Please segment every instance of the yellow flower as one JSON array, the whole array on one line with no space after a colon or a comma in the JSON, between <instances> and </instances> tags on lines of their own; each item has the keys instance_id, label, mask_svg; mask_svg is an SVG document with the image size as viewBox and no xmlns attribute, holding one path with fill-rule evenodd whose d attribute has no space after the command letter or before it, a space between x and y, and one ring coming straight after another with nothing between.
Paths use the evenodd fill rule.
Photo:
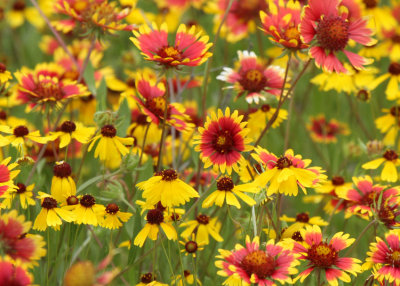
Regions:
<instances>
[{"instance_id":1,"label":"yellow flower","mask_svg":"<svg viewBox=\"0 0 400 286\"><path fill-rule=\"evenodd\" d=\"M52 227L56 230L59 230L59 226L63 223L62 222L61 218L67 222L71 222L75 220L75 215L68 210L63 207L61 208L58 207L58 202L51 196L42 192L39 192L39 198L41 198L41 206L42 208L40 212L37 216L34 223L33 229L41 231L45 231L48 226Z\"/></svg>"},{"instance_id":2,"label":"yellow flower","mask_svg":"<svg viewBox=\"0 0 400 286\"><path fill-rule=\"evenodd\" d=\"M70 165L63 161L59 161L61 162L57 162L53 169L54 177L53 175L51 186L51 194L57 201L61 203L65 203L65 202L68 197L76 194L76 186L74 181L71 176L72 170Z\"/></svg>"},{"instance_id":3,"label":"yellow flower","mask_svg":"<svg viewBox=\"0 0 400 286\"><path fill-rule=\"evenodd\" d=\"M381 165L383 164L384 166L381 173L381 179L385 181L392 182L396 182L398 179L398 175L397 168L400 164L400 159L398 158L398 154L393 150L388 149L385 153L384 153L382 158L379 158L366 163L362 165L362 168L367 169L376 169Z\"/></svg>"},{"instance_id":4,"label":"yellow flower","mask_svg":"<svg viewBox=\"0 0 400 286\"><path fill-rule=\"evenodd\" d=\"M197 243L196 240L194 232L193 234L192 232L191 239L186 238L185 237L183 241L179 241L180 244L184 246L184 247L185 248L180 251L186 255L184 256L191 255L194 257L196 257L196 253L199 251L205 250L204 249L205 242L203 242Z\"/></svg>"},{"instance_id":5,"label":"yellow flower","mask_svg":"<svg viewBox=\"0 0 400 286\"><path fill-rule=\"evenodd\" d=\"M140 278L140 283L136 284L136 286L168 286L168 284L165 284L155 280L157 278L152 276L154 275L151 273L144 273L146 274L142 274Z\"/></svg>"},{"instance_id":6,"label":"yellow flower","mask_svg":"<svg viewBox=\"0 0 400 286\"><path fill-rule=\"evenodd\" d=\"M134 241L134 245L142 247L146 239L148 238L152 240L156 240L157 239L160 227L161 227L169 240L177 240L177 233L175 229L171 224L164 222L164 215L162 210L158 209L152 209L147 212L146 218L147 222L143 229L139 232Z\"/></svg>"},{"instance_id":7,"label":"yellow flower","mask_svg":"<svg viewBox=\"0 0 400 286\"><path fill-rule=\"evenodd\" d=\"M223 239L219 234L220 223L217 220L217 218L212 218L212 219L208 216L203 214L199 214L196 218L196 220L192 220L181 224L180 227L186 227L186 229L182 232L181 237L190 237L197 228L196 243L204 243L205 245L209 244L209 234L217 241L222 243Z\"/></svg>"},{"instance_id":8,"label":"yellow flower","mask_svg":"<svg viewBox=\"0 0 400 286\"><path fill-rule=\"evenodd\" d=\"M398 135L399 130L400 110L400 106L396 105L395 105L388 109L383 109L381 110L387 114L384 115L379 117L375 120L375 124L378 129L379 129L381 133L385 133L386 134L384 138L383 139L383 143L386 145L390 146L394 146Z\"/></svg>"},{"instance_id":9,"label":"yellow flower","mask_svg":"<svg viewBox=\"0 0 400 286\"><path fill-rule=\"evenodd\" d=\"M123 222L127 222L132 215L131 213L125 212L121 212L116 204L112 203L109 203L105 209L105 217L103 221L101 222L101 226L107 228L112 229L116 229L121 227L122 225L121 221Z\"/></svg>"},{"instance_id":10,"label":"yellow flower","mask_svg":"<svg viewBox=\"0 0 400 286\"><path fill-rule=\"evenodd\" d=\"M0 62L0 87L4 84L8 82L11 78L12 79L11 73L9 72L4 64Z\"/></svg>"},{"instance_id":11,"label":"yellow flower","mask_svg":"<svg viewBox=\"0 0 400 286\"><path fill-rule=\"evenodd\" d=\"M305 212L297 214L295 218L289 217L285 215L283 215L280 219L280 220L288 222L295 222L290 226L295 226L298 228L302 228L308 225L309 226L316 225L320 226L324 226L328 225L328 222L324 221L321 217L317 216L315 217L311 217L306 213Z\"/></svg>"},{"instance_id":12,"label":"yellow flower","mask_svg":"<svg viewBox=\"0 0 400 286\"><path fill-rule=\"evenodd\" d=\"M180 274L175 276L172 280L172 284L177 286L192 285L194 284L194 275L188 270L184 270L183 276L181 275ZM200 280L196 278L196 284L201 286L202 284Z\"/></svg>"},{"instance_id":13,"label":"yellow flower","mask_svg":"<svg viewBox=\"0 0 400 286\"><path fill-rule=\"evenodd\" d=\"M75 223L80 224L87 224L91 225L96 226L102 222L105 209L104 205L96 204L95 198L91 195L86 194L79 198L79 203L76 202L76 197L72 196L69 198L74 198L74 203L67 206L64 208L71 210L76 216ZM68 200L67 198L67 203L69 203Z\"/></svg>"},{"instance_id":14,"label":"yellow flower","mask_svg":"<svg viewBox=\"0 0 400 286\"><path fill-rule=\"evenodd\" d=\"M112 161L121 159L121 155L124 156L129 153L129 149L124 145L133 145L133 138L123 138L116 136L117 132L116 128L112 125L106 125L101 128L101 133L93 138L91 144L89 145L88 152L93 148L95 143L99 141L95 150L94 157L97 158L99 157L101 161Z\"/></svg>"},{"instance_id":15,"label":"yellow flower","mask_svg":"<svg viewBox=\"0 0 400 286\"><path fill-rule=\"evenodd\" d=\"M140 183L136 185L139 189L143 190L142 197L146 199L146 204L151 206L156 205L159 201L165 207L170 208L185 204L187 202L192 198L199 197L199 194L189 185L179 179L176 171L172 169L168 169L156 174L152 177L146 181Z\"/></svg>"},{"instance_id":16,"label":"yellow flower","mask_svg":"<svg viewBox=\"0 0 400 286\"><path fill-rule=\"evenodd\" d=\"M34 205L36 204L33 198L33 190L35 185L33 184L26 186L25 185L21 183L17 183L15 188L10 188L0 197L4 199L1 204L1 208L5 208L10 209L12 205L13 200L18 197L21 207L24 209L26 209L28 205Z\"/></svg>"},{"instance_id":17,"label":"yellow flower","mask_svg":"<svg viewBox=\"0 0 400 286\"><path fill-rule=\"evenodd\" d=\"M234 206L239 209L242 207L236 197L237 196L247 204L250 206L257 204L255 200L243 193L245 192L254 193L259 193L259 187L252 183L235 186L231 178L227 176L217 179L217 190L210 194L203 202L202 207L207 208L215 204L221 208L226 198L226 204Z\"/></svg>"},{"instance_id":18,"label":"yellow flower","mask_svg":"<svg viewBox=\"0 0 400 286\"><path fill-rule=\"evenodd\" d=\"M54 132L50 132L50 135L53 136L54 140L58 138L60 139L59 147L62 148L70 144L71 140L74 139L83 144L89 143L88 142L95 131L95 127L84 127L81 123L77 122L75 123L71 121L65 121L61 124L60 131Z\"/></svg>"},{"instance_id":19,"label":"yellow flower","mask_svg":"<svg viewBox=\"0 0 400 286\"><path fill-rule=\"evenodd\" d=\"M398 62L391 62L388 68L388 72L380 76L380 77L376 80L380 82L384 81L389 78L389 81L385 91L386 97L389 100L396 100L400 98L400 90L399 86L400 82L400 63Z\"/></svg>"},{"instance_id":20,"label":"yellow flower","mask_svg":"<svg viewBox=\"0 0 400 286\"><path fill-rule=\"evenodd\" d=\"M19 150L24 149L23 147L27 146L27 140L42 144L46 143L52 139L51 137L42 137L39 131L29 131L28 126L22 125L12 127L4 125L0 125L0 131L8 135L4 136L0 136L0 146L5 146L10 144L15 147Z\"/></svg>"}]
</instances>

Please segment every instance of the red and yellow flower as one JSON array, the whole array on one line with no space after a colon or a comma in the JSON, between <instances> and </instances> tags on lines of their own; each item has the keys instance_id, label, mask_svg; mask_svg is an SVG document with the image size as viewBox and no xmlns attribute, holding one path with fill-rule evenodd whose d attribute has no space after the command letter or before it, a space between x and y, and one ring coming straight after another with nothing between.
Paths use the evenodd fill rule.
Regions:
<instances>
[{"instance_id":1,"label":"red and yellow flower","mask_svg":"<svg viewBox=\"0 0 400 286\"><path fill-rule=\"evenodd\" d=\"M310 118L310 122L307 126L307 129L311 132L311 137L314 141L322 143L335 143L337 140L337 135L348 135L349 131L347 125L344 123L340 122L335 119L327 120L323 114L318 116Z\"/></svg>"}]
</instances>

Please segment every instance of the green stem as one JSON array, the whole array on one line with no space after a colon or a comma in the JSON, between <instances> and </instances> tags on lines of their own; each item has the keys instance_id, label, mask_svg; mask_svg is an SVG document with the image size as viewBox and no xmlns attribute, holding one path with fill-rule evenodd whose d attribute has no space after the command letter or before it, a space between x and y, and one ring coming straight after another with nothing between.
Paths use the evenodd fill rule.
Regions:
<instances>
[{"instance_id":1,"label":"green stem","mask_svg":"<svg viewBox=\"0 0 400 286\"><path fill-rule=\"evenodd\" d=\"M345 252L344 257L346 257L350 254L352 253L352 252L359 242L363 237L370 227L371 227L378 222L374 219L364 228L356 240L350 248Z\"/></svg>"}]
</instances>

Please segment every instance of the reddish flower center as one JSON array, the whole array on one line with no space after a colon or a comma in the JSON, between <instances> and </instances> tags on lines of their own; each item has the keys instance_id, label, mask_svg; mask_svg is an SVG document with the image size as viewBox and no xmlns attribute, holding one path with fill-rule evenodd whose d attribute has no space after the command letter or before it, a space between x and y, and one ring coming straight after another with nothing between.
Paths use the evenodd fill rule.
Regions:
<instances>
[{"instance_id":1,"label":"reddish flower center","mask_svg":"<svg viewBox=\"0 0 400 286\"><path fill-rule=\"evenodd\" d=\"M269 104L266 104L262 105L261 109L263 112L267 112L270 111L271 107Z\"/></svg>"},{"instance_id":2,"label":"reddish flower center","mask_svg":"<svg viewBox=\"0 0 400 286\"><path fill-rule=\"evenodd\" d=\"M301 235L300 231L297 231L293 233L291 238L296 241L299 242L300 242L304 241L303 237Z\"/></svg>"},{"instance_id":3,"label":"reddish flower center","mask_svg":"<svg viewBox=\"0 0 400 286\"><path fill-rule=\"evenodd\" d=\"M276 163L276 167L279 169L287 168L291 166L292 166L292 161L288 158L285 156L283 156L278 159Z\"/></svg>"},{"instance_id":4,"label":"reddish flower center","mask_svg":"<svg viewBox=\"0 0 400 286\"><path fill-rule=\"evenodd\" d=\"M263 73L259 70L255 69L252 69L245 72L241 72L241 77L239 81L240 85L242 86L245 91L252 92L259 92L264 89L264 88L266 84L267 80Z\"/></svg>"},{"instance_id":5,"label":"reddish flower center","mask_svg":"<svg viewBox=\"0 0 400 286\"><path fill-rule=\"evenodd\" d=\"M45 76L40 75L35 89L34 91L38 96L34 99L40 100L44 100L48 99L59 100L63 98L63 93L60 87L59 83L59 79L55 77Z\"/></svg>"},{"instance_id":6,"label":"reddish flower center","mask_svg":"<svg viewBox=\"0 0 400 286\"><path fill-rule=\"evenodd\" d=\"M387 259L391 265L392 267L399 268L400 266L400 251L398 250L393 250L392 253L388 254Z\"/></svg>"},{"instance_id":7,"label":"reddish flower center","mask_svg":"<svg viewBox=\"0 0 400 286\"><path fill-rule=\"evenodd\" d=\"M66 121L62 123L61 127L61 131L67 133L71 133L75 131L76 130L76 126L74 122L70 121Z\"/></svg>"},{"instance_id":8,"label":"reddish flower center","mask_svg":"<svg viewBox=\"0 0 400 286\"><path fill-rule=\"evenodd\" d=\"M79 203L79 199L77 197L72 195L73 196L69 196L66 201L67 203L67 205L77 205Z\"/></svg>"},{"instance_id":9,"label":"reddish flower center","mask_svg":"<svg viewBox=\"0 0 400 286\"><path fill-rule=\"evenodd\" d=\"M141 275L141 278L140 279L142 283L147 284L151 283L153 280L153 278L152 273L148 273Z\"/></svg>"},{"instance_id":10,"label":"reddish flower center","mask_svg":"<svg viewBox=\"0 0 400 286\"><path fill-rule=\"evenodd\" d=\"M6 120L7 118L7 113L4 111L0 111L0 120Z\"/></svg>"},{"instance_id":11,"label":"reddish flower center","mask_svg":"<svg viewBox=\"0 0 400 286\"><path fill-rule=\"evenodd\" d=\"M392 62L389 67L388 70L389 73L393 75L400 75L400 64L398 63L396 63Z\"/></svg>"},{"instance_id":12,"label":"reddish flower center","mask_svg":"<svg viewBox=\"0 0 400 286\"><path fill-rule=\"evenodd\" d=\"M160 97L155 97L147 100L145 105L147 109L148 109L154 114L159 117L163 117L164 115L165 110L166 106L166 100L164 96L158 96Z\"/></svg>"},{"instance_id":13,"label":"reddish flower center","mask_svg":"<svg viewBox=\"0 0 400 286\"><path fill-rule=\"evenodd\" d=\"M233 148L234 143L232 134L227 130L220 130L215 138L213 142L213 149L217 152L221 154L225 154L231 152Z\"/></svg>"},{"instance_id":14,"label":"reddish flower center","mask_svg":"<svg viewBox=\"0 0 400 286\"><path fill-rule=\"evenodd\" d=\"M397 34L391 37L392 42L397 44L400 43L400 35Z\"/></svg>"},{"instance_id":15,"label":"reddish flower center","mask_svg":"<svg viewBox=\"0 0 400 286\"><path fill-rule=\"evenodd\" d=\"M374 8L378 6L378 0L363 0L364 4L365 4L366 8L370 9Z\"/></svg>"},{"instance_id":16,"label":"reddish flower center","mask_svg":"<svg viewBox=\"0 0 400 286\"><path fill-rule=\"evenodd\" d=\"M360 90L359 90L356 96L357 96L358 99L362 101L368 101L371 97L371 96L370 92L364 89Z\"/></svg>"},{"instance_id":17,"label":"reddish flower center","mask_svg":"<svg viewBox=\"0 0 400 286\"><path fill-rule=\"evenodd\" d=\"M235 1L231 8L230 13L232 13L239 21L240 22L246 23L251 20L259 17L259 11L261 10L266 11L267 9L267 5L265 1L263 0L247 0L245 1Z\"/></svg>"},{"instance_id":18,"label":"reddish flower center","mask_svg":"<svg viewBox=\"0 0 400 286\"><path fill-rule=\"evenodd\" d=\"M188 241L185 245L185 250L189 253L194 253L196 252L198 248L198 244L194 241Z\"/></svg>"},{"instance_id":19,"label":"reddish flower center","mask_svg":"<svg viewBox=\"0 0 400 286\"><path fill-rule=\"evenodd\" d=\"M345 182L344 178L340 176L334 176L331 181L334 186L339 186L344 184Z\"/></svg>"},{"instance_id":20,"label":"reddish flower center","mask_svg":"<svg viewBox=\"0 0 400 286\"><path fill-rule=\"evenodd\" d=\"M389 226L394 223L394 221L396 217L396 215L393 209L387 206L385 206L383 205L380 209L378 213L378 216L381 221L387 226Z\"/></svg>"},{"instance_id":21,"label":"reddish flower center","mask_svg":"<svg viewBox=\"0 0 400 286\"><path fill-rule=\"evenodd\" d=\"M117 132L116 128L112 125L106 125L101 128L101 133L104 137L108 137L111 138L115 137Z\"/></svg>"},{"instance_id":22,"label":"reddish flower center","mask_svg":"<svg viewBox=\"0 0 400 286\"><path fill-rule=\"evenodd\" d=\"M158 225L164 222L164 216L162 211L158 209L151 209L153 210L149 210L146 216L146 219L148 223L153 224L158 224Z\"/></svg>"},{"instance_id":23,"label":"reddish flower center","mask_svg":"<svg viewBox=\"0 0 400 286\"><path fill-rule=\"evenodd\" d=\"M184 270L184 277L186 277L190 275L192 273L188 270Z\"/></svg>"},{"instance_id":24,"label":"reddish flower center","mask_svg":"<svg viewBox=\"0 0 400 286\"><path fill-rule=\"evenodd\" d=\"M134 121L135 122L139 125L146 125L148 124L147 119L147 115L143 114L139 114Z\"/></svg>"},{"instance_id":25,"label":"reddish flower center","mask_svg":"<svg viewBox=\"0 0 400 286\"><path fill-rule=\"evenodd\" d=\"M182 59L182 55L181 51L180 51L174 47L170 46L166 46L166 47L161 48L158 54L161 58L172 58L173 61L181 61Z\"/></svg>"},{"instance_id":26,"label":"reddish flower center","mask_svg":"<svg viewBox=\"0 0 400 286\"><path fill-rule=\"evenodd\" d=\"M6 70L6 65L0 62L0 73L4 73Z\"/></svg>"},{"instance_id":27,"label":"reddish flower center","mask_svg":"<svg viewBox=\"0 0 400 286\"><path fill-rule=\"evenodd\" d=\"M179 221L180 219L180 214L173 212L175 213L172 213L170 217L172 221Z\"/></svg>"},{"instance_id":28,"label":"reddish flower center","mask_svg":"<svg viewBox=\"0 0 400 286\"><path fill-rule=\"evenodd\" d=\"M114 215L119 211L119 209L118 205L114 204L116 203L111 203L109 204L108 204L105 211L106 211L106 213Z\"/></svg>"},{"instance_id":29,"label":"reddish flower center","mask_svg":"<svg viewBox=\"0 0 400 286\"><path fill-rule=\"evenodd\" d=\"M177 179L178 177L178 175L176 171L172 169L169 169L162 171L161 177L162 175L162 180L167 181L172 181Z\"/></svg>"},{"instance_id":30,"label":"reddish flower center","mask_svg":"<svg viewBox=\"0 0 400 286\"><path fill-rule=\"evenodd\" d=\"M17 191L18 192L16 193L21 194L26 192L26 186L22 183L17 183L17 188L18 186Z\"/></svg>"},{"instance_id":31,"label":"reddish flower center","mask_svg":"<svg viewBox=\"0 0 400 286\"><path fill-rule=\"evenodd\" d=\"M308 251L308 257L313 264L318 267L329 267L333 265L338 257L338 253L329 245L327 243L321 242L321 243L313 245Z\"/></svg>"},{"instance_id":32,"label":"reddish flower center","mask_svg":"<svg viewBox=\"0 0 400 286\"><path fill-rule=\"evenodd\" d=\"M256 274L259 279L264 279L269 276L272 275L275 270L275 261L272 256L267 255L265 251L260 250L256 250L246 255L241 262L241 266L249 276Z\"/></svg>"},{"instance_id":33,"label":"reddish flower center","mask_svg":"<svg viewBox=\"0 0 400 286\"><path fill-rule=\"evenodd\" d=\"M297 222L301 222L308 223L309 221L309 215L306 213L299 213L301 214L297 214L296 219Z\"/></svg>"},{"instance_id":34,"label":"reddish flower center","mask_svg":"<svg viewBox=\"0 0 400 286\"><path fill-rule=\"evenodd\" d=\"M22 125L21 125L14 128L13 133L16 137L23 137L29 134L29 131L27 127Z\"/></svg>"},{"instance_id":35,"label":"reddish flower center","mask_svg":"<svg viewBox=\"0 0 400 286\"><path fill-rule=\"evenodd\" d=\"M72 172L72 168L71 167L68 163L64 162L60 164L56 164L53 169L53 172L55 176L61 178L65 178L70 176Z\"/></svg>"},{"instance_id":36,"label":"reddish flower center","mask_svg":"<svg viewBox=\"0 0 400 286\"><path fill-rule=\"evenodd\" d=\"M301 42L300 37L300 33L297 27L292 26L288 28L284 31L284 35L286 39L286 40L290 41L291 40L296 40L298 44L298 46Z\"/></svg>"},{"instance_id":37,"label":"reddish flower center","mask_svg":"<svg viewBox=\"0 0 400 286\"><path fill-rule=\"evenodd\" d=\"M24 10L26 6L24 1L23 0L19 0L17 1L13 4L13 8L11 8L15 11L22 11Z\"/></svg>"},{"instance_id":38,"label":"reddish flower center","mask_svg":"<svg viewBox=\"0 0 400 286\"><path fill-rule=\"evenodd\" d=\"M390 113L393 117L400 117L400 106L393 106L392 108L391 106Z\"/></svg>"},{"instance_id":39,"label":"reddish flower center","mask_svg":"<svg viewBox=\"0 0 400 286\"><path fill-rule=\"evenodd\" d=\"M80 199L80 203L83 207L87 208L91 208L94 204L95 206L95 198L93 196L89 195L85 195Z\"/></svg>"},{"instance_id":40,"label":"reddish flower center","mask_svg":"<svg viewBox=\"0 0 400 286\"><path fill-rule=\"evenodd\" d=\"M349 39L349 32L348 34L349 23L345 21L340 17L324 17L319 23L316 30L316 34L317 40L319 44L322 48L327 50L336 51L341 50L345 48Z\"/></svg>"},{"instance_id":41,"label":"reddish flower center","mask_svg":"<svg viewBox=\"0 0 400 286\"><path fill-rule=\"evenodd\" d=\"M222 177L224 178L220 178L217 182L217 189L220 191L232 191L234 187L234 184L231 178L227 177Z\"/></svg>"},{"instance_id":42,"label":"reddish flower center","mask_svg":"<svg viewBox=\"0 0 400 286\"><path fill-rule=\"evenodd\" d=\"M197 216L196 219L197 220L199 224L203 224L205 225L209 224L209 217L207 215L201 214Z\"/></svg>"},{"instance_id":43,"label":"reddish flower center","mask_svg":"<svg viewBox=\"0 0 400 286\"><path fill-rule=\"evenodd\" d=\"M391 161L396 161L394 160L398 159L398 155L395 151L391 150L387 150L384 154L383 156L386 160Z\"/></svg>"},{"instance_id":44,"label":"reddish flower center","mask_svg":"<svg viewBox=\"0 0 400 286\"><path fill-rule=\"evenodd\" d=\"M42 208L45 208L49 210L57 207L57 201L54 199L50 197L45 197L43 200L42 205L41 203Z\"/></svg>"}]
</instances>

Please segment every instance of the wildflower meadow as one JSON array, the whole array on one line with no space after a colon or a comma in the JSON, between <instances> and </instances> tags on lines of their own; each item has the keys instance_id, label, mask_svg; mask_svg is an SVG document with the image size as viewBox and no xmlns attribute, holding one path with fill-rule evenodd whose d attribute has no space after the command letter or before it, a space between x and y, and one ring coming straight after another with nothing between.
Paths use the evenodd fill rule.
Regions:
<instances>
[{"instance_id":1,"label":"wildflower meadow","mask_svg":"<svg viewBox=\"0 0 400 286\"><path fill-rule=\"evenodd\" d=\"M0 0L0 286L101 286L106 285L167 286L251 286L297 285L332 286L400 286L400 0Z\"/></svg>"}]
</instances>

